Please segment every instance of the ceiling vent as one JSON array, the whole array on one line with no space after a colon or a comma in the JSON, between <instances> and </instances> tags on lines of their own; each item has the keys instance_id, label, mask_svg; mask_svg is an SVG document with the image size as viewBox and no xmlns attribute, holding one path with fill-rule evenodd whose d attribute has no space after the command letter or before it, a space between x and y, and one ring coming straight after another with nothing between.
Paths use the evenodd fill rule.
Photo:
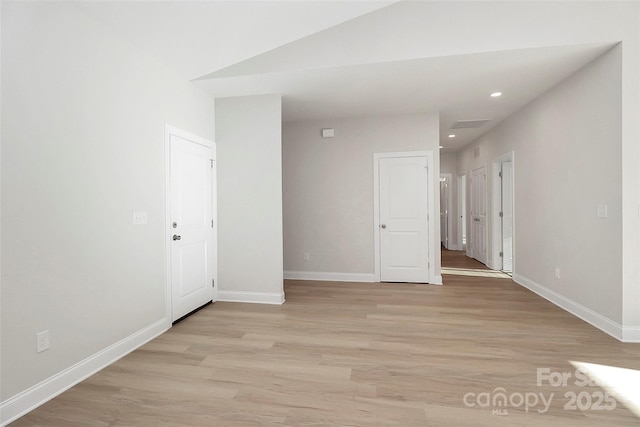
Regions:
<instances>
[{"instance_id":1,"label":"ceiling vent","mask_svg":"<svg viewBox=\"0 0 640 427\"><path fill-rule=\"evenodd\" d=\"M457 120L449 129L464 129L477 128L481 127L487 123L491 121L491 119L479 119L475 120Z\"/></svg>"}]
</instances>

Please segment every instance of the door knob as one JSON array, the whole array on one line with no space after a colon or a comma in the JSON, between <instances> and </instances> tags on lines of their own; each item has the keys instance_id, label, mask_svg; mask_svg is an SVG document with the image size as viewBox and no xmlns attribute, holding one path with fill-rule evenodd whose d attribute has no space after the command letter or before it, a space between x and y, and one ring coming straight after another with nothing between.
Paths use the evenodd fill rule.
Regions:
<instances>
[{"instance_id":1,"label":"door knob","mask_svg":"<svg viewBox=\"0 0 640 427\"><path fill-rule=\"evenodd\" d=\"M173 235L173 239L174 241L179 240L181 240L181 236L179 235Z\"/></svg>"},{"instance_id":2,"label":"door knob","mask_svg":"<svg viewBox=\"0 0 640 427\"><path fill-rule=\"evenodd\" d=\"M387 228L386 227L386 224L382 224L379 226L383 229Z\"/></svg>"}]
</instances>

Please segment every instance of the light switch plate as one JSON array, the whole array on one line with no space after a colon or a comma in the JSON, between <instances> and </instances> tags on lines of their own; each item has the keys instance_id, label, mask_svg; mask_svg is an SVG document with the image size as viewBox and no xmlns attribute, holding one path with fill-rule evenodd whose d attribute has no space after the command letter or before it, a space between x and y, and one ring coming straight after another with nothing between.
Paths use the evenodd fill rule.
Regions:
<instances>
[{"instance_id":1,"label":"light switch plate","mask_svg":"<svg viewBox=\"0 0 640 427\"><path fill-rule=\"evenodd\" d=\"M136 211L138 212L133 212L132 217L132 224L135 225L142 225L147 224L147 212L145 211Z\"/></svg>"}]
</instances>

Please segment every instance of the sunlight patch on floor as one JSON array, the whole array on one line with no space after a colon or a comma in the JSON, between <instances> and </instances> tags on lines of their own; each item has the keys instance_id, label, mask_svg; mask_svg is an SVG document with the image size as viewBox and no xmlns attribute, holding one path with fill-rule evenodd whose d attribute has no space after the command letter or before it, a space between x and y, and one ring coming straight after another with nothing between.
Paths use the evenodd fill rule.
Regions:
<instances>
[{"instance_id":1,"label":"sunlight patch on floor","mask_svg":"<svg viewBox=\"0 0 640 427\"><path fill-rule=\"evenodd\" d=\"M570 361L571 364L585 374L593 381L594 385L598 385L605 389L618 402L623 404L637 416L640 417L640 371L631 369L574 361Z\"/></svg>"},{"instance_id":2,"label":"sunlight patch on floor","mask_svg":"<svg viewBox=\"0 0 640 427\"><path fill-rule=\"evenodd\" d=\"M477 277L503 278L509 279L512 277L507 274L503 272L499 271L489 270L476 269L456 268L447 268L443 267L441 270L441 274L446 275L457 275Z\"/></svg>"}]
</instances>

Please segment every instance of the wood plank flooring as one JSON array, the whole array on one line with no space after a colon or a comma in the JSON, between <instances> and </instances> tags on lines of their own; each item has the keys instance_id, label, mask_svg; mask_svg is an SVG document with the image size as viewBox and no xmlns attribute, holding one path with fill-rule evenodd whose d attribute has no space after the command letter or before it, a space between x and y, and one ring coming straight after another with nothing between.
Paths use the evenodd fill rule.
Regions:
<instances>
[{"instance_id":1,"label":"wood plank flooring","mask_svg":"<svg viewBox=\"0 0 640 427\"><path fill-rule=\"evenodd\" d=\"M551 372L575 372L569 361L581 361L640 370L640 344L622 344L507 279L458 276L445 276L445 285L388 284L286 281L286 304L278 306L217 302L189 317L158 338L13 423L12 426L438 426L624 426L639 425L639 419L619 402L614 410L565 410L566 392L600 392L599 387L537 385L536 368L550 368ZM478 397L493 395L497 388L503 388L515 403L501 408L503 415L492 415L492 407L478 407ZM535 395L553 398L547 412L541 402L531 408L515 407L519 397ZM444 264L460 254L443 254Z\"/></svg>"}]
</instances>

